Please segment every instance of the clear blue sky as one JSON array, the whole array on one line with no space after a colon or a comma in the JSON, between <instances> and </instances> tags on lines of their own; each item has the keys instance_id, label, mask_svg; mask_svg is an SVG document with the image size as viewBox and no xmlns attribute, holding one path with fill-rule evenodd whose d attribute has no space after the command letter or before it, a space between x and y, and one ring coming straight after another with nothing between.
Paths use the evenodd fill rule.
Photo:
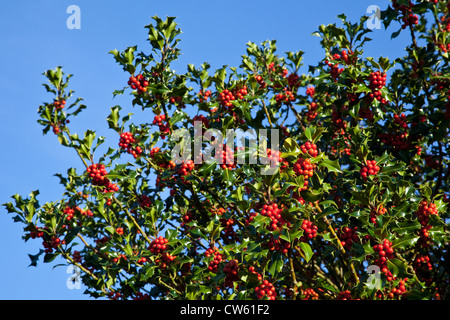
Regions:
<instances>
[{"instance_id":1,"label":"clear blue sky","mask_svg":"<svg viewBox=\"0 0 450 320\"><path fill-rule=\"evenodd\" d=\"M87 129L96 130L99 135L113 138L111 146L117 146L117 135L109 132L105 119L111 106L118 104L130 108L128 96L113 99L112 92L125 86L128 78L108 52L113 49L122 50L129 46L138 45L138 50L149 50L144 26L150 23L152 16L176 16L182 31L180 46L183 54L174 67L177 71L185 72L187 63L198 65L206 61L216 68L223 65L238 66L248 41L259 43L265 40L275 39L280 53L300 50L305 51L305 63L313 65L324 56L318 38L310 35L321 24L338 23L337 14L345 13L353 22L365 14L369 5L377 5L384 9L388 0L327 0L309 1L287 0L273 1L259 0L235 1L180 1L117 1L43 0L29 1L3 1L0 13L0 108L1 116L0 137L1 141L0 162L0 203L10 202L10 196L16 193L26 196L33 190L40 189L40 203L59 200L63 189L54 173L65 173L68 167L81 167L72 149L60 147L53 133L43 137L36 112L39 105L51 98L40 84L46 81L42 75L45 70L61 65L67 73L74 74L70 88L76 91L76 95L84 98L88 107L71 125L71 130L81 134ZM54 264L39 264L37 268L29 266L28 254L36 254L41 246L41 240L25 242L21 239L23 226L12 221L12 217L0 206L0 299L88 299L83 294L84 288L69 290L66 285L68 275L65 267L52 268ZM396 24L387 30L375 30L369 35L374 40L366 45L365 56L402 57L407 38L403 35L391 41L389 35L400 27ZM81 8L81 30L70 30L66 27L67 9L73 3Z\"/></svg>"}]
</instances>

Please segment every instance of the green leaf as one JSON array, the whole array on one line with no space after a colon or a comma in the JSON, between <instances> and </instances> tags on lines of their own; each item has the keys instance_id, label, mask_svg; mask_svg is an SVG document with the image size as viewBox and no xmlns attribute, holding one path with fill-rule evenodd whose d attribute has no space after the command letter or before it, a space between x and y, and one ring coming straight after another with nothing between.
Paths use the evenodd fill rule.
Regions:
<instances>
[{"instance_id":1,"label":"green leaf","mask_svg":"<svg viewBox=\"0 0 450 320\"><path fill-rule=\"evenodd\" d=\"M176 110L172 116L169 121L169 123L173 125L182 120L186 118L186 113L182 112L184 111Z\"/></svg>"},{"instance_id":2,"label":"green leaf","mask_svg":"<svg viewBox=\"0 0 450 320\"><path fill-rule=\"evenodd\" d=\"M31 262L29 266L37 266L37 261L38 263L39 258L44 252L44 250L40 249L38 253L35 255L28 254L29 258L30 258Z\"/></svg>"},{"instance_id":3,"label":"green leaf","mask_svg":"<svg viewBox=\"0 0 450 320\"><path fill-rule=\"evenodd\" d=\"M296 141L295 140L291 138L287 138L284 142L283 146L285 150L289 153L291 153L300 152L300 148Z\"/></svg>"},{"instance_id":4,"label":"green leaf","mask_svg":"<svg viewBox=\"0 0 450 320\"><path fill-rule=\"evenodd\" d=\"M339 163L339 162L337 159L333 161L332 161L328 159L324 159L319 165L319 167L325 167L327 168L329 172L333 172L342 173Z\"/></svg>"},{"instance_id":5,"label":"green leaf","mask_svg":"<svg viewBox=\"0 0 450 320\"><path fill-rule=\"evenodd\" d=\"M405 249L412 246L418 241L419 238L420 237L414 234L409 234L393 241L392 242L392 248Z\"/></svg>"},{"instance_id":6,"label":"green leaf","mask_svg":"<svg viewBox=\"0 0 450 320\"><path fill-rule=\"evenodd\" d=\"M57 253L46 253L44 256L44 263L48 263L53 261L59 254Z\"/></svg>"},{"instance_id":7,"label":"green leaf","mask_svg":"<svg viewBox=\"0 0 450 320\"><path fill-rule=\"evenodd\" d=\"M309 262L313 255L313 252L309 244L305 242L300 242L300 244L299 245L303 253L304 253L306 262Z\"/></svg>"},{"instance_id":8,"label":"green leaf","mask_svg":"<svg viewBox=\"0 0 450 320\"><path fill-rule=\"evenodd\" d=\"M275 253L272 257L272 262L269 268L269 272L274 276L277 276L278 273L280 273L284 265L284 263L283 256L279 253Z\"/></svg>"},{"instance_id":9,"label":"green leaf","mask_svg":"<svg viewBox=\"0 0 450 320\"><path fill-rule=\"evenodd\" d=\"M392 33L391 35L391 39L394 39L398 37L402 30L403 29L399 29L398 31Z\"/></svg>"},{"instance_id":10,"label":"green leaf","mask_svg":"<svg viewBox=\"0 0 450 320\"><path fill-rule=\"evenodd\" d=\"M229 169L223 169L222 173L222 177L227 187L228 187L232 186L235 180L234 171L233 171Z\"/></svg>"}]
</instances>

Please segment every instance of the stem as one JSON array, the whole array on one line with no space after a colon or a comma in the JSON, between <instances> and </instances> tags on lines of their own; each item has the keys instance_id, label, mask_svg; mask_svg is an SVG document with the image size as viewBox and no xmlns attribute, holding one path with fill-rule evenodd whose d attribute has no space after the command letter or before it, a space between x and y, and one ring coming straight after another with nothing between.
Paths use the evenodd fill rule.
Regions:
<instances>
[{"instance_id":1,"label":"stem","mask_svg":"<svg viewBox=\"0 0 450 320\"><path fill-rule=\"evenodd\" d=\"M97 277L83 266L77 262L73 260L73 259L68 253L64 252L62 253L65 258L71 262L71 263L79 268L93 279L97 281L99 280ZM101 289L103 293L107 293L106 292L103 286L102 287Z\"/></svg>"},{"instance_id":2,"label":"stem","mask_svg":"<svg viewBox=\"0 0 450 320\"><path fill-rule=\"evenodd\" d=\"M295 300L298 292L298 288L297 281L295 273L295 269L293 264L293 260L291 254L292 254L292 250L290 250L289 261L291 273L291 275L293 286L293 295L292 300Z\"/></svg>"},{"instance_id":3,"label":"stem","mask_svg":"<svg viewBox=\"0 0 450 320\"><path fill-rule=\"evenodd\" d=\"M265 104L264 100L262 100L263 107L267 117L269 123L271 128L273 128L273 124L272 124L270 116L268 112L268 110Z\"/></svg>"},{"instance_id":4,"label":"stem","mask_svg":"<svg viewBox=\"0 0 450 320\"><path fill-rule=\"evenodd\" d=\"M305 128L302 123L302 117L300 115L295 109L292 105L292 104L289 103L289 107L293 112L294 113L298 123L299 123L301 131L305 131Z\"/></svg>"},{"instance_id":5,"label":"stem","mask_svg":"<svg viewBox=\"0 0 450 320\"><path fill-rule=\"evenodd\" d=\"M177 294L181 295L181 292L180 292L176 289L167 284L161 280L161 278L158 279L159 284L160 284L171 290L176 292Z\"/></svg>"},{"instance_id":6,"label":"stem","mask_svg":"<svg viewBox=\"0 0 450 320\"><path fill-rule=\"evenodd\" d=\"M107 258L107 256L101 252L99 251L98 250L87 243L80 233L77 234L77 235L80 239L85 245L87 247L96 253L97 255L102 256L105 258Z\"/></svg>"},{"instance_id":7,"label":"stem","mask_svg":"<svg viewBox=\"0 0 450 320\"><path fill-rule=\"evenodd\" d=\"M416 38L414 32L413 26L410 23L409 27L413 43L413 45L416 49L418 46L416 40Z\"/></svg>"},{"instance_id":8,"label":"stem","mask_svg":"<svg viewBox=\"0 0 450 320\"><path fill-rule=\"evenodd\" d=\"M129 209L124 208L118 199L113 196L112 198L116 204L120 207L121 211L122 209L132 221L135 226L140 232L141 234L148 243L151 244L152 241L150 239L142 229L132 215L128 210Z\"/></svg>"},{"instance_id":9,"label":"stem","mask_svg":"<svg viewBox=\"0 0 450 320\"><path fill-rule=\"evenodd\" d=\"M87 169L89 167L86 162L85 160L79 151L75 146L74 148L77 153L79 157L82 161L86 168ZM73 140L70 135L69 132L66 132L71 143L73 146Z\"/></svg>"},{"instance_id":10,"label":"stem","mask_svg":"<svg viewBox=\"0 0 450 320\"><path fill-rule=\"evenodd\" d=\"M324 216L323 219L328 228L328 229L333 236L336 241L338 248L341 252L342 254L348 258L347 254L338 237L334 229L328 219ZM357 273L351 260L352 259L348 259L348 265L349 267L355 282L356 282L357 285L359 282L359 278ZM315 203L315 207L318 212L321 213L322 211L319 206L318 203Z\"/></svg>"}]
</instances>

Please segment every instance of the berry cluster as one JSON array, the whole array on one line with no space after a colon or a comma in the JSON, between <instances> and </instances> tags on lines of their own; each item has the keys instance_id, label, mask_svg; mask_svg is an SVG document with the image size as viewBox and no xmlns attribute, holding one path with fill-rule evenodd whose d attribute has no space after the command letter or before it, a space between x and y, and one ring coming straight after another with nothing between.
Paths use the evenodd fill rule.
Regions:
<instances>
[{"instance_id":1,"label":"berry cluster","mask_svg":"<svg viewBox=\"0 0 450 320\"><path fill-rule=\"evenodd\" d=\"M267 148L267 156L271 166L274 166L271 164L275 164L275 166L278 166L279 165L281 170L282 170L288 167L289 164L288 161L281 157L281 152L279 151L273 150L269 148Z\"/></svg>"},{"instance_id":2,"label":"berry cluster","mask_svg":"<svg viewBox=\"0 0 450 320\"><path fill-rule=\"evenodd\" d=\"M59 110L63 109L66 103L66 100L62 99L58 100L55 100L53 103L54 107L58 110Z\"/></svg>"},{"instance_id":3,"label":"berry cluster","mask_svg":"<svg viewBox=\"0 0 450 320\"><path fill-rule=\"evenodd\" d=\"M352 300L351 296L351 292L348 290L344 290L346 291L339 292L336 299L339 300Z\"/></svg>"},{"instance_id":4,"label":"berry cluster","mask_svg":"<svg viewBox=\"0 0 450 320\"><path fill-rule=\"evenodd\" d=\"M220 221L221 225L224 229L222 230L223 234L222 233L222 238L226 243L230 243L236 240L238 240L238 236L234 229L233 228L236 222L232 219L221 218Z\"/></svg>"},{"instance_id":5,"label":"berry cluster","mask_svg":"<svg viewBox=\"0 0 450 320\"><path fill-rule=\"evenodd\" d=\"M255 79L260 86L260 88L264 88L266 87L266 83L263 78L262 76L258 75L257 76L256 74Z\"/></svg>"},{"instance_id":6,"label":"berry cluster","mask_svg":"<svg viewBox=\"0 0 450 320\"><path fill-rule=\"evenodd\" d=\"M151 206L152 204L151 198L146 195L142 195L138 198L139 200L139 204L141 208L146 208Z\"/></svg>"},{"instance_id":7,"label":"berry cluster","mask_svg":"<svg viewBox=\"0 0 450 320\"><path fill-rule=\"evenodd\" d=\"M366 182L369 175L377 175L380 170L380 167L376 164L376 160L367 160L366 163L367 164L360 169L360 173L362 177Z\"/></svg>"},{"instance_id":8,"label":"berry cluster","mask_svg":"<svg viewBox=\"0 0 450 320\"><path fill-rule=\"evenodd\" d=\"M30 232L30 237L33 239L38 238L42 238L44 236L44 232L36 228L36 230Z\"/></svg>"},{"instance_id":9,"label":"berry cluster","mask_svg":"<svg viewBox=\"0 0 450 320\"><path fill-rule=\"evenodd\" d=\"M73 219L76 212L78 212L83 216L89 217L93 217L93 213L92 211L88 209L84 210L77 206L75 207L68 207L68 206L64 208L63 212L67 221L68 220L69 221Z\"/></svg>"},{"instance_id":10,"label":"berry cluster","mask_svg":"<svg viewBox=\"0 0 450 320\"><path fill-rule=\"evenodd\" d=\"M393 277L392 273L388 270L387 265L387 260L395 258L394 257L394 250L392 247L392 242L385 238L381 244L377 244L373 246L373 250L378 254L378 258L374 261L374 264L380 267L382 273L386 274L387 278L388 281L392 281Z\"/></svg>"},{"instance_id":11,"label":"berry cluster","mask_svg":"<svg viewBox=\"0 0 450 320\"><path fill-rule=\"evenodd\" d=\"M168 263L174 260L177 257L171 255L164 251L168 248L167 242L168 244L168 239L165 238L161 236L159 236L159 237L155 239L150 243L149 248L150 252L156 255L161 254L160 258L156 259L155 262L162 269L166 268Z\"/></svg>"},{"instance_id":12,"label":"berry cluster","mask_svg":"<svg viewBox=\"0 0 450 320\"><path fill-rule=\"evenodd\" d=\"M286 77L288 73L288 70L284 68L279 65L275 65L274 61L268 64L268 73L270 73L278 71L279 73L282 77Z\"/></svg>"},{"instance_id":13,"label":"berry cluster","mask_svg":"<svg viewBox=\"0 0 450 320\"><path fill-rule=\"evenodd\" d=\"M280 208L277 203L270 203L268 204L264 204L260 212L261 215L269 217L271 219L271 223L267 227L268 230L273 231L277 229L278 229L279 225L283 225L287 222L282 218L281 214L282 210L281 206Z\"/></svg>"},{"instance_id":14,"label":"berry cluster","mask_svg":"<svg viewBox=\"0 0 450 320\"><path fill-rule=\"evenodd\" d=\"M159 238L154 239L151 243L149 247L150 252L154 254L159 254L164 252L167 248L168 239L165 238L161 236L157 237Z\"/></svg>"},{"instance_id":15,"label":"berry cluster","mask_svg":"<svg viewBox=\"0 0 450 320\"><path fill-rule=\"evenodd\" d=\"M316 157L318 155L318 151L317 146L315 143L312 143L308 141L301 145L300 148L303 154L306 154L312 157Z\"/></svg>"},{"instance_id":16,"label":"berry cluster","mask_svg":"<svg viewBox=\"0 0 450 320\"><path fill-rule=\"evenodd\" d=\"M137 292L133 298L133 300L150 300L150 297L148 293L143 294L142 292Z\"/></svg>"},{"instance_id":17,"label":"berry cluster","mask_svg":"<svg viewBox=\"0 0 450 320\"><path fill-rule=\"evenodd\" d=\"M107 172L104 165L102 164L92 164L87 168L87 172L88 172L90 177L94 180L92 180L93 185L105 187L102 191L102 192L106 193L113 192L117 192L119 189L117 185L113 183L106 177L107 173ZM106 204L111 206L111 199L108 199Z\"/></svg>"},{"instance_id":18,"label":"berry cluster","mask_svg":"<svg viewBox=\"0 0 450 320\"><path fill-rule=\"evenodd\" d=\"M194 116L192 120L193 124L197 121L203 122L201 123L207 128L209 128L210 120L206 117L202 115L197 115L195 116Z\"/></svg>"},{"instance_id":19,"label":"berry cluster","mask_svg":"<svg viewBox=\"0 0 450 320\"><path fill-rule=\"evenodd\" d=\"M377 224L376 223L377 216L382 215L384 215L387 211L387 209L382 205L380 205L377 207L372 208L369 219L373 224Z\"/></svg>"},{"instance_id":20,"label":"berry cluster","mask_svg":"<svg viewBox=\"0 0 450 320\"><path fill-rule=\"evenodd\" d=\"M232 92L227 89L224 89L223 91L219 93L218 99L221 106L222 106L227 110L232 110L233 106L232 101L236 100L235 99L235 97L232 93Z\"/></svg>"},{"instance_id":21,"label":"berry cluster","mask_svg":"<svg viewBox=\"0 0 450 320\"><path fill-rule=\"evenodd\" d=\"M146 263L147 262L147 258L145 257L140 257L137 261L137 263L142 264Z\"/></svg>"},{"instance_id":22,"label":"berry cluster","mask_svg":"<svg viewBox=\"0 0 450 320\"><path fill-rule=\"evenodd\" d=\"M312 98L314 97L315 93L315 87L311 86L306 89L306 94Z\"/></svg>"},{"instance_id":23,"label":"berry cluster","mask_svg":"<svg viewBox=\"0 0 450 320\"><path fill-rule=\"evenodd\" d=\"M439 160L435 158L431 155L425 155L424 161L425 159L425 165L430 168L433 169L438 169L440 165L440 164Z\"/></svg>"},{"instance_id":24,"label":"berry cluster","mask_svg":"<svg viewBox=\"0 0 450 320\"><path fill-rule=\"evenodd\" d=\"M260 282L262 279L262 275L256 271L254 266L250 266L248 269L250 273L251 273L257 276L257 278Z\"/></svg>"},{"instance_id":25,"label":"berry cluster","mask_svg":"<svg viewBox=\"0 0 450 320\"><path fill-rule=\"evenodd\" d=\"M339 65L339 63L333 63L329 61L327 59L324 61L327 66L330 67L330 73L334 81L337 82L338 79L340 75L344 70L344 68L340 68ZM336 59L334 60L339 60L337 59ZM339 58L340 60L340 55Z\"/></svg>"},{"instance_id":26,"label":"berry cluster","mask_svg":"<svg viewBox=\"0 0 450 320\"><path fill-rule=\"evenodd\" d=\"M258 299L263 299L266 297L270 300L275 300L277 295L275 288L268 280L264 280L261 285L257 286L255 289L256 294Z\"/></svg>"},{"instance_id":27,"label":"berry cluster","mask_svg":"<svg viewBox=\"0 0 450 320\"><path fill-rule=\"evenodd\" d=\"M301 84L299 80L300 80L300 78L297 73L292 73L287 77L288 85L292 90L293 90L297 89L300 84Z\"/></svg>"},{"instance_id":28,"label":"berry cluster","mask_svg":"<svg viewBox=\"0 0 450 320\"><path fill-rule=\"evenodd\" d=\"M301 289L302 300L318 300L319 298L319 296L317 292L312 288L308 288L304 289Z\"/></svg>"},{"instance_id":29,"label":"berry cluster","mask_svg":"<svg viewBox=\"0 0 450 320\"><path fill-rule=\"evenodd\" d=\"M109 179L105 176L108 174L103 164L91 164L87 169L87 173L88 171L89 175L93 180L93 184L96 185L102 186L106 185L105 181Z\"/></svg>"},{"instance_id":30,"label":"berry cluster","mask_svg":"<svg viewBox=\"0 0 450 320\"><path fill-rule=\"evenodd\" d=\"M304 231L302 236L300 237L300 241L302 242L306 242L311 239L315 238L317 236L317 232L318 228L312 221L308 220L304 219L306 220L303 220L301 227Z\"/></svg>"},{"instance_id":31,"label":"berry cluster","mask_svg":"<svg viewBox=\"0 0 450 320\"><path fill-rule=\"evenodd\" d=\"M221 168L224 169L231 169L229 170L236 168L236 165L234 157L234 151L226 144L224 144L223 147L222 153L222 157Z\"/></svg>"},{"instance_id":32,"label":"berry cluster","mask_svg":"<svg viewBox=\"0 0 450 320\"><path fill-rule=\"evenodd\" d=\"M386 104L387 102L383 97L382 99L382 94L380 90L386 85L386 78L387 76L385 72L381 73L380 71L375 71L377 72L372 72L369 76L369 87L372 91L369 95L370 99L376 99L382 103L382 104Z\"/></svg>"},{"instance_id":33,"label":"berry cluster","mask_svg":"<svg viewBox=\"0 0 450 320\"><path fill-rule=\"evenodd\" d=\"M119 263L121 259L122 260L126 261L129 259L123 254L119 254L118 256L113 258L113 262L115 263Z\"/></svg>"},{"instance_id":34,"label":"berry cluster","mask_svg":"<svg viewBox=\"0 0 450 320\"><path fill-rule=\"evenodd\" d=\"M362 119L366 119L370 122L373 122L374 118L373 112L372 111L370 107L371 106L362 106L359 110L358 114Z\"/></svg>"},{"instance_id":35,"label":"berry cluster","mask_svg":"<svg viewBox=\"0 0 450 320\"><path fill-rule=\"evenodd\" d=\"M108 297L112 300L117 300L122 297L122 294L119 292L115 292L111 291L107 293Z\"/></svg>"},{"instance_id":36,"label":"berry cluster","mask_svg":"<svg viewBox=\"0 0 450 320\"><path fill-rule=\"evenodd\" d=\"M341 114L334 105L332 109L332 115L331 113L332 118L332 122L334 127L341 131L337 131L341 134L344 134L345 132L344 130L347 126L347 122L343 119Z\"/></svg>"},{"instance_id":37,"label":"berry cluster","mask_svg":"<svg viewBox=\"0 0 450 320\"><path fill-rule=\"evenodd\" d=\"M394 149L399 150L406 150L411 149L412 145L412 144L409 138L408 133L404 132L388 133L384 132L378 134L378 138L380 138L382 142L393 147Z\"/></svg>"},{"instance_id":38,"label":"berry cluster","mask_svg":"<svg viewBox=\"0 0 450 320\"><path fill-rule=\"evenodd\" d=\"M186 224L194 220L194 213L191 211L187 211L182 217L183 223L182 221L181 226L186 227Z\"/></svg>"},{"instance_id":39,"label":"berry cluster","mask_svg":"<svg viewBox=\"0 0 450 320\"><path fill-rule=\"evenodd\" d=\"M124 231L122 227L118 227L117 229L116 227L116 233L119 235L123 235Z\"/></svg>"},{"instance_id":40,"label":"berry cluster","mask_svg":"<svg viewBox=\"0 0 450 320\"><path fill-rule=\"evenodd\" d=\"M403 296L406 292L406 287L405 285L408 279L409 278L405 278L401 280L400 279L397 286L391 289L392 290L388 293L387 297L391 299L395 297Z\"/></svg>"},{"instance_id":41,"label":"berry cluster","mask_svg":"<svg viewBox=\"0 0 450 320\"><path fill-rule=\"evenodd\" d=\"M148 82L142 74L138 74L136 77L132 76L129 78L128 83L133 90L136 90L137 88L138 93L145 93L149 84Z\"/></svg>"},{"instance_id":42,"label":"berry cluster","mask_svg":"<svg viewBox=\"0 0 450 320\"><path fill-rule=\"evenodd\" d=\"M246 86L243 86L243 87L239 89L237 87L233 92L236 99L243 100L246 95L248 94L248 90Z\"/></svg>"},{"instance_id":43,"label":"berry cluster","mask_svg":"<svg viewBox=\"0 0 450 320\"><path fill-rule=\"evenodd\" d=\"M131 132L122 132L120 136L119 147L125 150L135 158L137 158L142 152L142 148L139 146L133 147L133 145L136 141L136 140Z\"/></svg>"},{"instance_id":44,"label":"berry cluster","mask_svg":"<svg viewBox=\"0 0 450 320\"><path fill-rule=\"evenodd\" d=\"M73 260L78 263L81 263L82 262L82 258L81 255L79 251L75 250L72 255Z\"/></svg>"},{"instance_id":45,"label":"berry cluster","mask_svg":"<svg viewBox=\"0 0 450 320\"><path fill-rule=\"evenodd\" d=\"M303 176L304 178L304 186L305 186L309 185L308 184L307 178L308 179L313 176L316 165L311 163L309 159L299 158L294 165L293 169L296 175L299 176Z\"/></svg>"},{"instance_id":46,"label":"berry cluster","mask_svg":"<svg viewBox=\"0 0 450 320\"><path fill-rule=\"evenodd\" d=\"M433 269L432 265L430 261L430 257L427 255L418 255L415 260L413 264L415 270L418 271L430 271Z\"/></svg>"},{"instance_id":47,"label":"berry cluster","mask_svg":"<svg viewBox=\"0 0 450 320\"><path fill-rule=\"evenodd\" d=\"M63 240L61 241L59 237L54 237L51 237L51 239L42 241L42 244L45 249L44 252L47 253L52 253L54 248L55 249L58 248L60 245L65 244L65 240Z\"/></svg>"},{"instance_id":48,"label":"berry cluster","mask_svg":"<svg viewBox=\"0 0 450 320\"><path fill-rule=\"evenodd\" d=\"M291 246L289 242L280 238L276 239L274 238L272 234L270 235L270 239L267 244L268 248L273 251L278 251L282 253L283 254L287 254Z\"/></svg>"},{"instance_id":49,"label":"berry cluster","mask_svg":"<svg viewBox=\"0 0 450 320\"><path fill-rule=\"evenodd\" d=\"M359 241L359 238L357 234L357 227L355 226L354 228L344 227L337 230L337 234L339 238L341 243L345 250L350 250L352 246L353 243L356 242L355 243Z\"/></svg>"},{"instance_id":50,"label":"berry cluster","mask_svg":"<svg viewBox=\"0 0 450 320\"><path fill-rule=\"evenodd\" d=\"M214 273L217 273L219 265L222 262L223 258L222 253L221 255L217 248L213 247L215 248L210 248L205 251L205 255L206 257L210 257L213 256L213 258L210 262L208 266L208 270Z\"/></svg>"},{"instance_id":51,"label":"berry cluster","mask_svg":"<svg viewBox=\"0 0 450 320\"><path fill-rule=\"evenodd\" d=\"M430 225L423 225L419 231L419 233L420 239L419 237L418 244L419 244L423 247L428 247L431 240L430 232L428 231L433 227Z\"/></svg>"},{"instance_id":52,"label":"berry cluster","mask_svg":"<svg viewBox=\"0 0 450 320\"><path fill-rule=\"evenodd\" d=\"M161 134L161 138L164 139L165 139L166 135L170 133L170 129L169 124L166 120L166 115L164 114L155 116L153 121L153 125L157 125L159 126L159 130Z\"/></svg>"},{"instance_id":53,"label":"berry cluster","mask_svg":"<svg viewBox=\"0 0 450 320\"><path fill-rule=\"evenodd\" d=\"M183 101L182 102L183 97L179 96L173 96L175 97L170 97L169 99L169 103L172 104L178 104L179 107L184 108L185 108L185 105Z\"/></svg>"},{"instance_id":54,"label":"berry cluster","mask_svg":"<svg viewBox=\"0 0 450 320\"><path fill-rule=\"evenodd\" d=\"M161 269L165 269L167 267L168 263L172 262L176 257L176 256L171 255L166 252L164 252L161 254L161 258L156 259L155 261L156 265L157 263Z\"/></svg>"},{"instance_id":55,"label":"berry cluster","mask_svg":"<svg viewBox=\"0 0 450 320\"><path fill-rule=\"evenodd\" d=\"M313 121L317 116L318 115L317 110L318 106L316 102L311 102L308 107L308 112L307 110L306 115L307 121Z\"/></svg>"},{"instance_id":56,"label":"berry cluster","mask_svg":"<svg viewBox=\"0 0 450 320\"><path fill-rule=\"evenodd\" d=\"M200 90L198 94L199 96L199 102L207 102L208 98L210 98L210 97L212 93L210 90L208 90L204 92L202 91L204 90Z\"/></svg>"},{"instance_id":57,"label":"berry cluster","mask_svg":"<svg viewBox=\"0 0 450 320\"><path fill-rule=\"evenodd\" d=\"M403 23L401 27L404 29L408 26L417 25L419 21L419 19L417 15L412 13L412 9L414 5L411 0L408 5L400 4L396 1L398 0L393 0L393 8L396 10L401 12L403 16L402 17L402 21Z\"/></svg>"},{"instance_id":58,"label":"berry cluster","mask_svg":"<svg viewBox=\"0 0 450 320\"><path fill-rule=\"evenodd\" d=\"M286 89L288 88L284 88L284 92L276 94L275 97L275 101L279 104L284 103L289 104L287 103L291 102L295 101L295 97L292 91L288 90Z\"/></svg>"},{"instance_id":59,"label":"berry cluster","mask_svg":"<svg viewBox=\"0 0 450 320\"><path fill-rule=\"evenodd\" d=\"M437 207L435 203L429 203L425 200L422 200L416 213L417 214L419 223L423 226L424 226L428 225L429 221L429 216L432 215L437 215L438 213Z\"/></svg>"},{"instance_id":60,"label":"berry cluster","mask_svg":"<svg viewBox=\"0 0 450 320\"><path fill-rule=\"evenodd\" d=\"M418 216L418 220L421 225L421 228L419 232L420 237L418 242L421 246L426 247L430 244L431 239L429 231L432 227L429 223L429 215L437 215L438 213L437 207L435 203L429 203L424 199L420 204L418 210L415 214Z\"/></svg>"},{"instance_id":61,"label":"berry cluster","mask_svg":"<svg viewBox=\"0 0 450 320\"><path fill-rule=\"evenodd\" d=\"M232 90L225 89L219 93L218 99L221 106L226 110L230 112L232 112L234 107L232 101L236 100L240 100L244 99L244 96L248 94L248 91L246 86L245 86L241 88L240 89L236 88Z\"/></svg>"},{"instance_id":62,"label":"berry cluster","mask_svg":"<svg viewBox=\"0 0 450 320\"><path fill-rule=\"evenodd\" d=\"M395 113L393 117L394 119L394 123L398 125L400 127L406 129L408 128L408 125L406 120L406 116L403 112L400 116L396 114Z\"/></svg>"},{"instance_id":63,"label":"berry cluster","mask_svg":"<svg viewBox=\"0 0 450 320\"><path fill-rule=\"evenodd\" d=\"M224 282L225 287L232 288L234 282L239 280L238 271L238 260L234 259L226 263L226 264L223 269L223 270L226 275Z\"/></svg>"},{"instance_id":64,"label":"berry cluster","mask_svg":"<svg viewBox=\"0 0 450 320\"><path fill-rule=\"evenodd\" d=\"M346 50L342 50L341 55L342 60L346 63L349 64L347 63L351 62L349 58L348 52ZM353 52L349 51L350 54L353 54L351 53Z\"/></svg>"},{"instance_id":65,"label":"berry cluster","mask_svg":"<svg viewBox=\"0 0 450 320\"><path fill-rule=\"evenodd\" d=\"M194 171L195 166L194 162L192 160L188 160L184 162L180 165L180 166L178 170L179 175L183 176L181 177L188 175L193 169Z\"/></svg>"},{"instance_id":66,"label":"berry cluster","mask_svg":"<svg viewBox=\"0 0 450 320\"><path fill-rule=\"evenodd\" d=\"M153 158L157 155L156 154L160 153L161 151L162 150L158 147L153 147L150 152L150 157Z\"/></svg>"}]
</instances>

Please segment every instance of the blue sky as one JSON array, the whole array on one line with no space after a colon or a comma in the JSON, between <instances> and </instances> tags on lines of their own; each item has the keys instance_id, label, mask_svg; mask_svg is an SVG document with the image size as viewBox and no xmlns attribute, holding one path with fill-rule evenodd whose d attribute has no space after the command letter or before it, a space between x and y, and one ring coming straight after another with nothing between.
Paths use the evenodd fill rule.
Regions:
<instances>
[{"instance_id":1,"label":"blue sky","mask_svg":"<svg viewBox=\"0 0 450 320\"><path fill-rule=\"evenodd\" d=\"M245 53L246 43L276 39L279 52L305 50L305 65L314 65L324 54L317 37L311 36L320 24L338 23L337 15L344 13L355 22L372 4L384 9L389 2L385 0L330 0L308 1L289 0L271 1L260 0L234 1L146 1L86 1L44 0L28 1L18 0L3 2L0 14L0 112L1 116L0 137L2 144L0 154L0 203L9 202L12 195L16 193L26 196L33 190L40 189L40 203L59 200L63 189L54 173L65 173L68 167L82 168L72 149L61 147L53 134L43 135L37 120L37 109L40 104L51 99L40 83L46 82L42 72L61 65L66 73L74 74L70 86L89 108L71 123L71 131L81 134L87 129L96 130L99 135L112 138L110 146L117 146L117 135L109 131L105 120L111 107L117 104L130 109L131 99L127 96L113 98L112 92L125 86L128 78L108 52L113 49L122 50L129 46L138 45L138 50L150 50L144 26L150 23L152 16L175 16L182 31L180 46L183 55L172 67L179 72L185 72L187 64L191 63L197 66L208 61L214 69L224 65L239 66L241 55ZM28 254L36 254L41 247L41 240L31 240L26 243L22 240L22 225L13 222L12 217L0 206L0 299L88 299L83 294L84 288L69 290L65 284L69 275L66 267L53 268L53 264L39 264L37 268L29 266ZM386 31L375 29L369 36L374 39L365 46L365 56L396 58L402 56L407 39L405 34L392 41L389 35L400 27L395 24ZM67 29L66 22L70 15L65 11L72 4L78 5L81 11L81 30Z\"/></svg>"}]
</instances>

